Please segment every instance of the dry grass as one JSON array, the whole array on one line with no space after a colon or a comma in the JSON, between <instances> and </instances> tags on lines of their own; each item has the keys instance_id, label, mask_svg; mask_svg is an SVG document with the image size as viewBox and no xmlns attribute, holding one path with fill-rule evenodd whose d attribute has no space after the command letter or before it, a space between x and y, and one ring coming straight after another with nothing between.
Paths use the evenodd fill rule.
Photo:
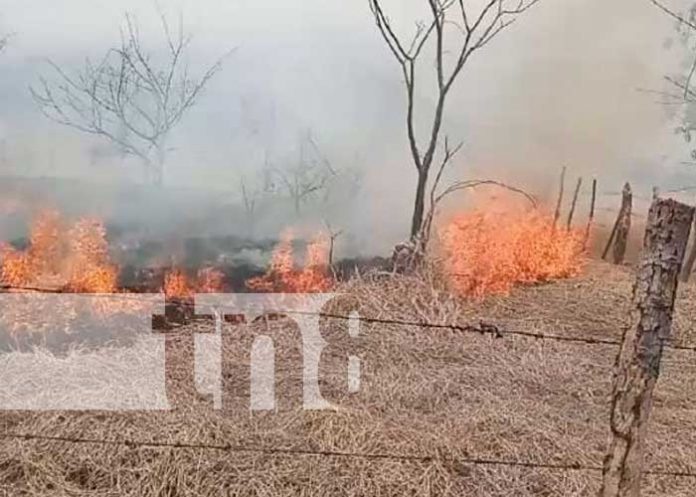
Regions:
<instances>
[{"instance_id":1,"label":"dry grass","mask_svg":"<svg viewBox=\"0 0 696 497\"><path fill-rule=\"evenodd\" d=\"M607 435L608 399L615 348L607 345L583 345L509 337L501 339L429 329L364 324L356 344L349 341L344 322L334 321L327 327L331 347L321 365L323 394L341 407L331 411L304 411L297 407L302 381L291 359L299 357L298 339L286 320L271 324L276 338L278 413L250 413L245 407L247 352L240 345L253 337L253 327L236 326L232 331L239 340L224 346L226 408L217 411L191 400L186 408L172 412L7 412L0 414L1 428L9 431L98 438L194 442L354 452L496 458L600 466ZM56 442L5 440L0 447L0 486L13 496L186 496L319 496L576 496L595 495L599 482L599 473L470 465L440 461L426 462L222 452L206 450L77 445ZM509 297L495 297L481 303L461 303L426 278L370 278L352 281L341 288L351 297L339 312L357 305L363 316L465 323L481 319L505 327L550 333L618 338L630 299L632 270L593 262L582 278L515 290ZM696 382L696 364L693 353L668 351L655 401L647 459L658 469L696 471L696 407L691 399ZM696 344L696 287L688 286L681 291L675 329L678 340ZM693 495L694 480L647 476L643 495L679 497ZM360 355L364 365L361 392L351 395L345 392L345 358L348 351ZM9 362L6 356L0 358L0 375ZM63 360L87 361L77 354Z\"/></svg>"}]
</instances>

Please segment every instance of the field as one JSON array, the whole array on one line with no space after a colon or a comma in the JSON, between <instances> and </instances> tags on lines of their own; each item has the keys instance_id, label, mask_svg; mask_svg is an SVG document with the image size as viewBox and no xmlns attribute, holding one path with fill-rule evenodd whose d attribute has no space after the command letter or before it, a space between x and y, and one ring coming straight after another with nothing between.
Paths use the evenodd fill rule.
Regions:
<instances>
[{"instance_id":1,"label":"field","mask_svg":"<svg viewBox=\"0 0 696 497\"><path fill-rule=\"evenodd\" d=\"M342 289L358 307L363 317L426 323L495 324L503 331L501 338L446 329L363 322L357 343L350 343L343 321L329 319L331 351L321 364L320 379L324 395L339 406L336 410L303 411L295 400L301 398L301 379L290 361L276 359L278 412L249 412L244 406L248 378L234 373L225 378L226 401L223 410L214 410L190 398L185 408L170 412L7 412L0 414L3 434L36 434L82 441L5 438L0 446L0 488L12 496L202 496L225 495L254 496L326 495L337 496L595 496L601 480L600 468L608 433L609 396L616 345L572 342L505 335L507 330L618 341L629 310L633 270L592 261L579 278L514 289L511 295L467 303L454 298L427 277L364 277L344 283ZM693 402L696 379L694 352L669 349L665 354L650 427L647 470L659 472L696 472L696 406ZM674 328L676 343L696 345L696 286L681 287ZM694 495L694 478L647 474L642 495L679 497ZM278 358L298 356L298 340L287 320L272 321ZM348 350L362 357L362 383L359 393L347 394L344 362ZM223 371L244 372L248 352L229 343L223 350ZM61 361L83 362L98 359L103 351L79 351ZM0 374L8 377L14 354L0 356ZM241 339L250 338L251 327L228 324ZM163 442L171 446L100 443L94 441ZM45 357L47 375L57 359ZM198 322L195 327L213 326L208 322ZM532 467L536 464L564 467Z\"/></svg>"}]
</instances>

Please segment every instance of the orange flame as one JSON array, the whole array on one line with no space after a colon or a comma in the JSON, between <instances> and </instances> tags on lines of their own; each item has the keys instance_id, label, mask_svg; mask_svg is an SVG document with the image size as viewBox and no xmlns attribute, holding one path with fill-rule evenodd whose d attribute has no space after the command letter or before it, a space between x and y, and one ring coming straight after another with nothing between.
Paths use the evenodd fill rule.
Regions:
<instances>
[{"instance_id":1,"label":"orange flame","mask_svg":"<svg viewBox=\"0 0 696 497\"><path fill-rule=\"evenodd\" d=\"M193 294L194 290L189 282L185 273L180 268L174 268L165 275L164 284L164 292L167 297L182 298L189 297Z\"/></svg>"},{"instance_id":2,"label":"orange flame","mask_svg":"<svg viewBox=\"0 0 696 497\"><path fill-rule=\"evenodd\" d=\"M552 217L536 209L524 211L507 207L503 209L480 209L454 217L440 233L447 271L451 275L453 288L462 295L477 298L492 294L508 294L515 284L528 284L575 276L580 273L584 260L583 238L581 230L558 228L554 226Z\"/></svg>"},{"instance_id":3,"label":"orange flame","mask_svg":"<svg viewBox=\"0 0 696 497\"><path fill-rule=\"evenodd\" d=\"M211 267L207 267L199 270L197 274L197 282L196 287L198 293L221 293L224 289L224 273L216 268Z\"/></svg>"},{"instance_id":4,"label":"orange flame","mask_svg":"<svg viewBox=\"0 0 696 497\"><path fill-rule=\"evenodd\" d=\"M273 252L268 269L265 275L247 280L246 285L250 290L262 292L295 293L314 293L328 291L333 287L333 281L328 272L329 260L329 242L326 236L316 236L307 246L305 257L305 263L303 269L296 269L292 244L294 237L293 231L287 230L281 234L281 239Z\"/></svg>"},{"instance_id":5,"label":"orange flame","mask_svg":"<svg viewBox=\"0 0 696 497\"><path fill-rule=\"evenodd\" d=\"M58 213L53 211L43 211L33 222L29 239L29 247L24 251L17 250L8 245L0 246L0 255L2 262L0 269L0 279L4 284L12 286L60 286L75 292L94 293L111 293L116 291L117 269L110 263L106 238L106 232L101 221L94 219L79 219L70 229L66 230L63 221Z\"/></svg>"},{"instance_id":6,"label":"orange flame","mask_svg":"<svg viewBox=\"0 0 696 497\"><path fill-rule=\"evenodd\" d=\"M77 221L69 231L68 236L71 256L68 260L70 275L69 288L75 292L94 293L115 293L117 289L117 268L109 263L109 249L106 237L106 231L101 221L91 218L85 218Z\"/></svg>"},{"instance_id":7,"label":"orange flame","mask_svg":"<svg viewBox=\"0 0 696 497\"><path fill-rule=\"evenodd\" d=\"M224 274L218 269L211 267L208 267L198 270L195 281L191 280L181 268L174 268L165 275L163 289L166 296L180 299L192 297L194 293L216 293L224 291Z\"/></svg>"}]
</instances>

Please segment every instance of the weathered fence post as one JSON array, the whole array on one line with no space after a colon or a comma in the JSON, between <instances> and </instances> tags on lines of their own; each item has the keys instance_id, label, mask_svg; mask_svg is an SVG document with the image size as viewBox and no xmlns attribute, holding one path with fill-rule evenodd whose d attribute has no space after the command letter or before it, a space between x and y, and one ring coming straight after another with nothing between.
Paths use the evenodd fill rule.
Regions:
<instances>
[{"instance_id":1,"label":"weathered fence post","mask_svg":"<svg viewBox=\"0 0 696 497\"><path fill-rule=\"evenodd\" d=\"M665 342L670 339L672 319L679 274L684 257L694 214L694 208L669 199L656 199L650 208L643 246L643 253L634 288L632 312L629 327L625 330L621 349L616 359L610 417L611 438L603 466L603 480L599 497L639 497L643 459L643 449L652 403L652 394L659 375L662 352Z\"/></svg>"},{"instance_id":2,"label":"weathered fence post","mask_svg":"<svg viewBox=\"0 0 696 497\"><path fill-rule=\"evenodd\" d=\"M572 224L573 219L580 190L582 185L583 179L582 177L579 177L575 188L573 197L568 217L567 222L567 230L570 231Z\"/></svg>"},{"instance_id":3,"label":"weathered fence post","mask_svg":"<svg viewBox=\"0 0 696 497\"><path fill-rule=\"evenodd\" d=\"M696 233L692 238L692 243L687 260L683 267L681 274L681 280L684 282L688 282L690 278L693 271L696 260ZM696 225L696 219L695 221L695 227Z\"/></svg>"},{"instance_id":4,"label":"weathered fence post","mask_svg":"<svg viewBox=\"0 0 696 497\"><path fill-rule=\"evenodd\" d=\"M618 264L623 263L626 251L628 235L630 231L632 211L632 191L629 183L626 183L622 191L622 204L611 234L602 256L605 260L613 243L614 248L613 257L613 263Z\"/></svg>"},{"instance_id":5,"label":"weathered fence post","mask_svg":"<svg viewBox=\"0 0 696 497\"><path fill-rule=\"evenodd\" d=\"M621 211L622 215L619 221L617 228L616 237L614 247L614 263L619 264L623 263L626 251L628 236L630 231L632 211L632 191L629 183L625 183L622 193L622 202Z\"/></svg>"},{"instance_id":6,"label":"weathered fence post","mask_svg":"<svg viewBox=\"0 0 696 497\"><path fill-rule=\"evenodd\" d=\"M592 193L591 197L590 210L586 227L584 239L584 248L586 248L589 240L592 226L594 221L595 211L596 198L597 184L597 180L598 179L594 178L592 184Z\"/></svg>"}]
</instances>

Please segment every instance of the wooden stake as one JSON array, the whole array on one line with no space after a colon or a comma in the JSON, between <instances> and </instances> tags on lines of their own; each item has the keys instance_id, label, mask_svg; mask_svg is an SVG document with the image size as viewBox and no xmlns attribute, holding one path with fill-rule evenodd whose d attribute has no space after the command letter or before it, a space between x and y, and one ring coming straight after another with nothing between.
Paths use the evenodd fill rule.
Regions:
<instances>
[{"instance_id":1,"label":"wooden stake","mask_svg":"<svg viewBox=\"0 0 696 497\"><path fill-rule=\"evenodd\" d=\"M610 422L611 436L603 467L603 480L599 497L639 497L643 459L643 451L652 404L652 394L659 375L661 358L664 345L671 338L671 326L679 274L684 257L694 214L694 208L670 199L656 199L650 208L643 246L643 254L634 288L632 311L630 325L625 331L621 348L616 360L612 396Z\"/></svg>"},{"instance_id":2,"label":"wooden stake","mask_svg":"<svg viewBox=\"0 0 696 497\"><path fill-rule=\"evenodd\" d=\"M598 179L594 178L592 184L592 191L590 209L588 220L585 233L583 246L586 248L589 240L592 225L593 225L595 213L596 194L597 186L597 180Z\"/></svg>"},{"instance_id":3,"label":"wooden stake","mask_svg":"<svg viewBox=\"0 0 696 497\"><path fill-rule=\"evenodd\" d=\"M688 282L690 278L693 271L696 260L696 230L694 230L694 235L692 238L692 243L686 263L685 263L681 273L681 282Z\"/></svg>"},{"instance_id":4,"label":"wooden stake","mask_svg":"<svg viewBox=\"0 0 696 497\"><path fill-rule=\"evenodd\" d=\"M606 260L609 251L612 246L616 236L618 229L619 225L623 218L624 202L622 197L622 204L614 224L608 240L602 255L602 259Z\"/></svg>"},{"instance_id":5,"label":"wooden stake","mask_svg":"<svg viewBox=\"0 0 696 497\"><path fill-rule=\"evenodd\" d=\"M632 208L632 191L629 183L625 183L622 193L622 198L621 215L617 226L614 247L613 260L614 264L622 264L624 260L626 251L631 224Z\"/></svg>"},{"instance_id":6,"label":"wooden stake","mask_svg":"<svg viewBox=\"0 0 696 497\"><path fill-rule=\"evenodd\" d=\"M568 217L567 224L567 230L569 231L571 228L579 193L582 185L583 179L582 177L579 177L577 182L572 201L571 206Z\"/></svg>"},{"instance_id":7,"label":"wooden stake","mask_svg":"<svg viewBox=\"0 0 696 497\"><path fill-rule=\"evenodd\" d=\"M564 194L564 187L565 181L566 167L564 166L561 171L560 182L559 194L558 198L555 212L554 217L553 227L555 231L558 221L560 217L561 211L562 202Z\"/></svg>"}]
</instances>

